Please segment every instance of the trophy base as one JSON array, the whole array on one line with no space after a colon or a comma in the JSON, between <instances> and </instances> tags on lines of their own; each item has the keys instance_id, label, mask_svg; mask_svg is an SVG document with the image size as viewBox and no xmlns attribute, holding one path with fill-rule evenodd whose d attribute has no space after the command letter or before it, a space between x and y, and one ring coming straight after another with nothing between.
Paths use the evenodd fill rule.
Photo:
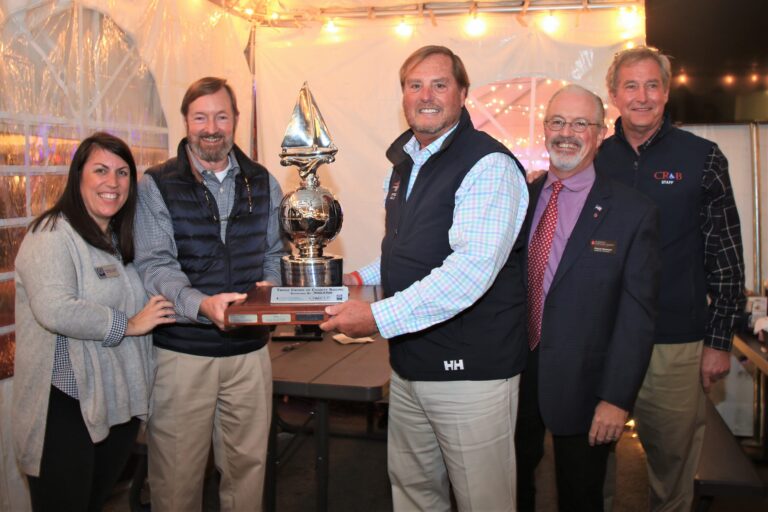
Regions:
<instances>
[{"instance_id":1,"label":"trophy base","mask_svg":"<svg viewBox=\"0 0 768 512\"><path fill-rule=\"evenodd\" d=\"M224 316L226 325L236 327L250 325L316 325L328 320L330 316L323 310L332 303L282 304L271 303L271 287L265 286L254 286L248 293L247 299L243 302L230 305L225 312ZM349 286L348 291L350 300L361 300L371 303L384 298L380 286Z\"/></svg>"},{"instance_id":2,"label":"trophy base","mask_svg":"<svg viewBox=\"0 0 768 512\"><path fill-rule=\"evenodd\" d=\"M338 256L324 256L308 259L300 259L292 255L281 257L281 270L283 286L292 287L325 287L342 285L343 259Z\"/></svg>"}]
</instances>

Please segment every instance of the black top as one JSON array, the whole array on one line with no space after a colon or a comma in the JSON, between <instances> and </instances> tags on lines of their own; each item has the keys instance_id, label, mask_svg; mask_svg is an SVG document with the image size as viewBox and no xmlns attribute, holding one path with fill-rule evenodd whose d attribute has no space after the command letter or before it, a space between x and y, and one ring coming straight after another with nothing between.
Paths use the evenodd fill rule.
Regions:
<instances>
[{"instance_id":1,"label":"black top","mask_svg":"<svg viewBox=\"0 0 768 512\"><path fill-rule=\"evenodd\" d=\"M705 345L726 350L730 349L731 333L743 307L743 261L739 219L728 175L727 161L714 143L672 126L667 115L659 131L635 151L624 136L621 119L617 121L615 134L603 142L595 161L597 170L614 179L636 189L651 198L660 209L660 239L662 255L662 273L655 343L682 343L705 339ZM707 304L708 294L712 304Z\"/></svg>"},{"instance_id":2,"label":"black top","mask_svg":"<svg viewBox=\"0 0 768 512\"><path fill-rule=\"evenodd\" d=\"M422 167L407 202L405 198L413 162L402 148L413 135L412 131L405 132L389 148L387 155L394 165L386 205L386 233L382 243L381 276L385 296L389 297L426 276L452 253L447 234L452 224L455 195L465 176L480 159L491 153L504 153L515 159L504 146L483 132L476 131L465 109L457 126L441 147ZM450 319L418 332L399 336L390 340L390 361L393 369L402 377L411 380L488 380L512 377L522 371L527 356L525 307L526 297L524 289L522 265L525 254L524 243L518 240L491 288L472 306Z\"/></svg>"}]
</instances>

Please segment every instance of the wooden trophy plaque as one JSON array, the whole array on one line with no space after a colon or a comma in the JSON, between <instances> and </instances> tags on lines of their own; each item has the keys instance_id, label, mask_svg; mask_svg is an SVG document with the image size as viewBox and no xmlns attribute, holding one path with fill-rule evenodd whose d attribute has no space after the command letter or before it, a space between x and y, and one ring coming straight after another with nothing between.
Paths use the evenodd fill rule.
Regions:
<instances>
[{"instance_id":1,"label":"wooden trophy plaque","mask_svg":"<svg viewBox=\"0 0 768 512\"><path fill-rule=\"evenodd\" d=\"M225 312L225 321L227 326L266 325L316 325L328 320L329 316L324 311L325 307L335 304L330 302L302 303L284 303L276 304L271 301L272 287L253 287L248 293L247 299L243 303L230 305ZM353 300L360 300L368 302L374 302L384 297L380 286L349 286L348 299Z\"/></svg>"}]
</instances>

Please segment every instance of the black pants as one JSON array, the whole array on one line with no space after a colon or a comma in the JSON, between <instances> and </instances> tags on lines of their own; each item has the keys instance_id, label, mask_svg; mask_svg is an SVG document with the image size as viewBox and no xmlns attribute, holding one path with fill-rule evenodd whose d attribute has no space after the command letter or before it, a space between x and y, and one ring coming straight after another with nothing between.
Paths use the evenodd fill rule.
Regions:
<instances>
[{"instance_id":1,"label":"black pants","mask_svg":"<svg viewBox=\"0 0 768 512\"><path fill-rule=\"evenodd\" d=\"M553 436L558 498L558 510L562 512L580 511L589 512L603 512L603 484L610 444L589 446L587 433L573 436ZM539 350L537 349L530 354L526 371L521 375L519 408L515 440L517 463L517 495L519 512L534 512L536 491L534 471L543 457L546 428L540 414L538 402L538 368Z\"/></svg>"},{"instance_id":2,"label":"black pants","mask_svg":"<svg viewBox=\"0 0 768 512\"><path fill-rule=\"evenodd\" d=\"M126 423L112 427L107 438L94 444L91 440L82 417L79 401L72 398L52 386L39 477L28 476L32 507L34 512L61 511L99 511L103 507L126 464L138 431L139 421L136 417Z\"/></svg>"}]
</instances>

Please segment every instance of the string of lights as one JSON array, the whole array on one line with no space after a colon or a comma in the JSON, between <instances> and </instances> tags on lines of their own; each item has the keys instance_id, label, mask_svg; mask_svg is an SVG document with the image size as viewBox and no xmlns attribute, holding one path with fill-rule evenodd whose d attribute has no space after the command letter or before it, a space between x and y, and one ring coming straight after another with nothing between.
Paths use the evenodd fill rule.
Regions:
<instances>
[{"instance_id":1,"label":"string of lights","mask_svg":"<svg viewBox=\"0 0 768 512\"><path fill-rule=\"evenodd\" d=\"M625 44L629 49L635 45L634 38L643 31L644 21L642 10L635 6L627 7L614 7L616 14L616 23L621 36L625 40ZM562 20L563 14L555 10L547 10L534 13L527 13L524 19L526 28L530 22L546 34L555 35L565 29ZM487 16L471 10L467 15L462 27L466 36L479 38L486 34L488 27ZM402 16L393 29L395 35L404 39L410 38L416 26L425 22L425 18L417 16ZM331 34L339 34L343 29L342 21L345 25L351 21L343 17L327 17L322 25L322 31ZM516 17L517 22L521 21L521 17Z\"/></svg>"},{"instance_id":2,"label":"string of lights","mask_svg":"<svg viewBox=\"0 0 768 512\"><path fill-rule=\"evenodd\" d=\"M524 0L510 1L405 3L393 6L325 7L315 7L299 2L272 0L210 0L232 14L246 19L257 25L277 27L300 27L320 21L329 32L339 28L338 20L390 18L401 18L395 33L407 38L412 32L412 25L426 20L436 26L439 17L446 16L467 15L465 30L468 34L482 35L486 30L483 15L500 14L513 14L521 25L528 26L528 14L546 13L540 22L542 29L548 32L555 32L559 26L558 11L582 11L612 9L620 9L628 23L634 23L643 2L639 0Z\"/></svg>"},{"instance_id":3,"label":"string of lights","mask_svg":"<svg viewBox=\"0 0 768 512\"><path fill-rule=\"evenodd\" d=\"M722 84L727 87L739 85L744 86L757 86L761 84L761 82L768 84L768 75L764 77L755 72L749 72L741 76L730 73L723 74L720 80ZM678 86L690 86L695 82L695 78L684 70L686 69L682 69L674 78L674 84Z\"/></svg>"}]
</instances>

